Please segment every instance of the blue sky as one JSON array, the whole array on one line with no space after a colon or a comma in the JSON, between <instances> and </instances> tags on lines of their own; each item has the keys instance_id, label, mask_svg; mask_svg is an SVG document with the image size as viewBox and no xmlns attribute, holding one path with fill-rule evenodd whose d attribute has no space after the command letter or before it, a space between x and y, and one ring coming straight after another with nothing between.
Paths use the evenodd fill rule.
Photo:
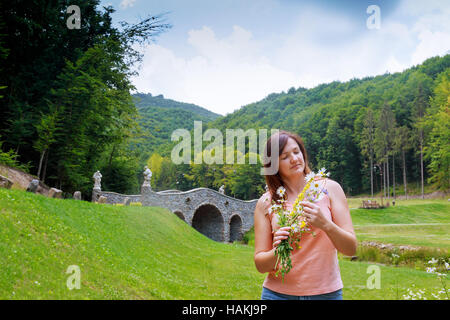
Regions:
<instances>
[{"instance_id":1,"label":"blue sky","mask_svg":"<svg viewBox=\"0 0 450 320\"><path fill-rule=\"evenodd\" d=\"M311 87L336 80L345 81L349 79L400 71L417 64L432 56L445 54L450 48L450 26L447 21L450 16L450 2L433 0L375 0L371 1L359 0L316 0L312 1L290 0L112 0L100 1L102 5L110 4L117 10L113 15L113 22L126 21L132 24L147 16L166 13L165 18L173 27L158 37L155 42L139 50L145 54L138 76L132 79L138 91L159 94L175 100L197 104L219 114L230 113L244 105L261 100L270 93L286 91L291 87ZM379 28L371 28L375 20L374 11L366 12L370 4L379 7Z\"/></svg>"}]
</instances>

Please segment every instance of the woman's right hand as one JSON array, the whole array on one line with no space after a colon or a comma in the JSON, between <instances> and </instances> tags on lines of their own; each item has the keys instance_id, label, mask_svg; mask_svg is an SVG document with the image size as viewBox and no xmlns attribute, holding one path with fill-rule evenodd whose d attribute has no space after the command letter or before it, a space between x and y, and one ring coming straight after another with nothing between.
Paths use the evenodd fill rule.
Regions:
<instances>
[{"instance_id":1,"label":"woman's right hand","mask_svg":"<svg viewBox=\"0 0 450 320\"><path fill-rule=\"evenodd\" d=\"M290 230L289 232L290 227L281 227L274 233L273 240L273 247L276 248L281 242L283 240L288 238L290 234Z\"/></svg>"}]
</instances>

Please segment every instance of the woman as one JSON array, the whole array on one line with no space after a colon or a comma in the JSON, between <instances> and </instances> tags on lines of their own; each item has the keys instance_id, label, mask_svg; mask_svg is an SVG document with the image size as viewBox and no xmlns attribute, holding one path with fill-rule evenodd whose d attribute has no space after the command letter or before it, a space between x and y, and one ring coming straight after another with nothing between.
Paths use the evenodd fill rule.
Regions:
<instances>
[{"instance_id":1,"label":"woman","mask_svg":"<svg viewBox=\"0 0 450 320\"><path fill-rule=\"evenodd\" d=\"M285 203L285 210L292 210L293 203L306 184L304 178L311 171L308 165L308 157L302 139L296 134L284 131L280 131L269 138L266 145L266 156L271 157L271 139L278 139L279 143L278 165L278 172L273 175L265 175L266 183L269 189L258 201L254 212L255 230L255 252L254 259L257 270L262 273L269 273L264 282L261 299L289 299L321 299L342 300L342 283L337 256L337 251L349 256L355 255L357 243L345 195L340 185L331 179L323 179L319 182L325 184L328 194L316 203L303 202L306 220L315 236L310 233L303 233L299 244L301 248L292 250L292 268L282 281L281 276L275 276L277 258L275 254L275 250L282 240L287 239L289 235L288 227L279 228L275 215L268 212L274 198L275 202L280 198L276 191L281 186L285 187L287 199ZM272 165L268 163L266 167Z\"/></svg>"}]
</instances>

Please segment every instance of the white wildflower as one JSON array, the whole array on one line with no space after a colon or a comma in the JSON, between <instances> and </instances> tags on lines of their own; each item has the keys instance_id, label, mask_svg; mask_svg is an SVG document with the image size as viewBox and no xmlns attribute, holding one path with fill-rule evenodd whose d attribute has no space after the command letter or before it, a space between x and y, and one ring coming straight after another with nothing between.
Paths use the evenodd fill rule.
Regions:
<instances>
[{"instance_id":1,"label":"white wildflower","mask_svg":"<svg viewBox=\"0 0 450 320\"><path fill-rule=\"evenodd\" d=\"M297 223L293 223L295 224L292 224L291 228L294 233L298 233L300 231L300 227Z\"/></svg>"},{"instance_id":2,"label":"white wildflower","mask_svg":"<svg viewBox=\"0 0 450 320\"><path fill-rule=\"evenodd\" d=\"M321 190L321 186L320 182L316 180L311 183L310 190L313 192L320 192Z\"/></svg>"},{"instance_id":3,"label":"white wildflower","mask_svg":"<svg viewBox=\"0 0 450 320\"><path fill-rule=\"evenodd\" d=\"M269 208L269 213L271 213L278 210L278 208L281 208L281 205L275 204L274 204L270 207Z\"/></svg>"},{"instance_id":4,"label":"white wildflower","mask_svg":"<svg viewBox=\"0 0 450 320\"><path fill-rule=\"evenodd\" d=\"M306 175L305 180L307 183L313 180L315 179L313 178L317 175L312 171L310 173Z\"/></svg>"},{"instance_id":5,"label":"white wildflower","mask_svg":"<svg viewBox=\"0 0 450 320\"><path fill-rule=\"evenodd\" d=\"M282 186L281 186L277 189L276 193L282 198L283 198L286 192L286 189Z\"/></svg>"},{"instance_id":6,"label":"white wildflower","mask_svg":"<svg viewBox=\"0 0 450 320\"><path fill-rule=\"evenodd\" d=\"M427 262L430 264L435 264L439 261L433 257L430 261Z\"/></svg>"},{"instance_id":7,"label":"white wildflower","mask_svg":"<svg viewBox=\"0 0 450 320\"><path fill-rule=\"evenodd\" d=\"M426 272L429 273L434 273L436 271L436 267L427 267Z\"/></svg>"}]
</instances>

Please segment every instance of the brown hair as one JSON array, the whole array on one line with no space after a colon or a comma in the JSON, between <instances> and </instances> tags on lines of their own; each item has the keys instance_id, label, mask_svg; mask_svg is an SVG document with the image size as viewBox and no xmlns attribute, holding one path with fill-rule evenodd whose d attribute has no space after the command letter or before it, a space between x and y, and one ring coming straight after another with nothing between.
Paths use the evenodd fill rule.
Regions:
<instances>
[{"instance_id":1,"label":"brown hair","mask_svg":"<svg viewBox=\"0 0 450 320\"><path fill-rule=\"evenodd\" d=\"M283 150L286 145L289 138L291 138L296 141L303 155L304 160L305 164L304 174L306 175L310 173L311 169L309 168L308 157L303 141L300 136L294 133L286 131L280 130L279 132L271 135L268 139L266 143L265 156L266 154L269 160L271 156L271 143L272 139L278 139L279 147L278 157L282 154ZM284 187L284 184L279 173L279 166L276 173L272 175L265 175L265 180L269 190L271 197L276 203L280 198L276 192L279 187L282 186ZM270 160L263 166L266 168L271 166Z\"/></svg>"}]
</instances>

